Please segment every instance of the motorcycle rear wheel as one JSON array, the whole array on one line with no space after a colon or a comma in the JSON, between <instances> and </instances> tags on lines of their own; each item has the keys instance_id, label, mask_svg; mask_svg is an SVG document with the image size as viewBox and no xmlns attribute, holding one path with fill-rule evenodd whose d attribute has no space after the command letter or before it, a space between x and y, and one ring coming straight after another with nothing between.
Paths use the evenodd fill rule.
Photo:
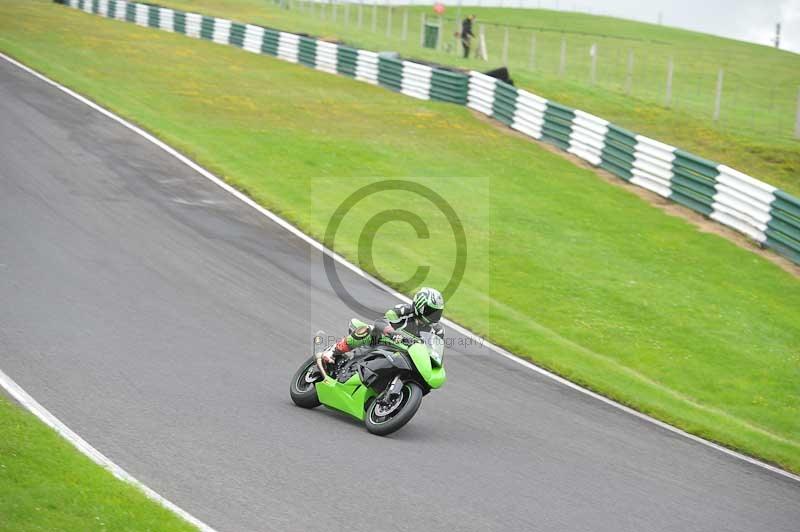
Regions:
<instances>
[{"instance_id":1,"label":"motorcycle rear wheel","mask_svg":"<svg viewBox=\"0 0 800 532\"><path fill-rule=\"evenodd\" d=\"M291 398L296 405L305 408L315 408L321 404L318 397L314 381L309 382L307 378L308 372L315 367L316 363L315 357L311 357L300 367L293 377L290 387L290 394Z\"/></svg>"},{"instance_id":2,"label":"motorcycle rear wheel","mask_svg":"<svg viewBox=\"0 0 800 532\"><path fill-rule=\"evenodd\" d=\"M413 382L406 382L403 386L400 406L389 414L385 416L380 416L376 414L376 410L377 402L374 400L369 403L365 415L364 422L368 431L373 434L383 436L390 434L398 430L408 423L418 410L422 402L423 392L419 385Z\"/></svg>"}]
</instances>

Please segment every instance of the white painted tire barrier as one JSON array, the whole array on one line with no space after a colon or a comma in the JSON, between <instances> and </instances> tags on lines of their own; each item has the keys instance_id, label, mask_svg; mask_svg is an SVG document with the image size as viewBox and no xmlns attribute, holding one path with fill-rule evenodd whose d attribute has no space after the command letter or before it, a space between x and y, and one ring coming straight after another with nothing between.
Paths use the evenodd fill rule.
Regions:
<instances>
[{"instance_id":1,"label":"white painted tire barrier","mask_svg":"<svg viewBox=\"0 0 800 532\"><path fill-rule=\"evenodd\" d=\"M478 72L465 73L403 60L393 55L377 53L278 30L146 4L116 0L53 0L85 12L241 48L252 53L268 54L293 63L300 63L324 72L340 74L397 91L414 98L444 101L467 106L537 140L546 141L625 180L685 206L737 231L800 264L800 199L727 166L709 161L652 139L635 134L594 115L561 105Z\"/></svg>"}]
</instances>

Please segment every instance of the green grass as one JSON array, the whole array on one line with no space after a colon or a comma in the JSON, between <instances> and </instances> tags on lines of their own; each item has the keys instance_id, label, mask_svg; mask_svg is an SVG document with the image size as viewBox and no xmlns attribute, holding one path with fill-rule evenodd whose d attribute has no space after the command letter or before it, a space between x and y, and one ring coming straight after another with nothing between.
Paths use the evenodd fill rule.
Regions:
<instances>
[{"instance_id":1,"label":"green grass","mask_svg":"<svg viewBox=\"0 0 800 532\"><path fill-rule=\"evenodd\" d=\"M409 8L407 38L402 40L403 8L393 8L391 36L387 36L388 8L376 9L376 31L372 32L372 7L364 6L362 26L359 30L357 5L350 6L346 25L344 6L337 6L335 23L331 6L326 6L324 18L319 6L307 7L292 0L290 9L282 9L270 0L159 0L162 5L331 38L338 38L367 49L400 51L403 55L484 71L500 65L504 29L494 24L510 24L508 65L517 85L561 103L588 111L637 132L738 169L800 196L800 141L793 136L800 79L800 55L753 44L657 25L578 13L531 9L463 8L462 14L477 13L479 23L485 23L490 62L460 59L452 38L445 42L453 48L451 52L425 50L418 46L422 12L431 13L429 6ZM725 70L720 123L711 122L718 68ZM675 61L672 106L663 105L669 57ZM599 47L596 84L590 84L590 57L588 51L592 43ZM567 31L567 66L564 78L558 75L562 33ZM625 90L628 52L634 53L634 72L630 97ZM454 33L457 8L449 7L445 15L450 19L446 36ZM537 27L535 68L530 66L530 49L533 30Z\"/></svg>"},{"instance_id":2,"label":"green grass","mask_svg":"<svg viewBox=\"0 0 800 532\"><path fill-rule=\"evenodd\" d=\"M148 498L136 488L114 478L112 474L95 464L31 414L0 395L0 497L0 529L5 532L68 531L188 531L196 529Z\"/></svg>"},{"instance_id":3,"label":"green grass","mask_svg":"<svg viewBox=\"0 0 800 532\"><path fill-rule=\"evenodd\" d=\"M517 353L589 387L682 428L800 472L800 282L774 264L715 235L699 232L685 220L667 215L622 187L614 186L529 141L478 121L466 108L411 99L383 89L224 46L92 16L42 1L11 0L0 4L0 49L144 126L319 239L335 206L358 186L380 177L401 177L424 183L444 194L463 219L471 246L466 277L448 306L447 315ZM419 240L405 224L391 223L378 230L375 251L377 273L389 281L407 278L418 263L433 265L429 284L440 285L448 279L453 261L448 227L435 225L429 240ZM357 238L364 222L386 203L363 202L344 222L335 249L359 263ZM383 197L394 206L413 207L406 196ZM428 207L419 215L436 220Z\"/></svg>"}]
</instances>

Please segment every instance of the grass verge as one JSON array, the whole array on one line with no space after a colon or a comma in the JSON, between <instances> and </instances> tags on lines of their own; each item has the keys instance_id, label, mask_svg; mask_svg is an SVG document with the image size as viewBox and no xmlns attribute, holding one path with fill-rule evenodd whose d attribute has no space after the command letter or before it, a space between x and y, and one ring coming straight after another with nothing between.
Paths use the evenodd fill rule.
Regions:
<instances>
[{"instance_id":1,"label":"grass verge","mask_svg":"<svg viewBox=\"0 0 800 532\"><path fill-rule=\"evenodd\" d=\"M793 137L800 74L800 55L759 45L658 25L580 13L535 9L489 8L463 8L461 14L476 13L481 24L485 22L491 61L464 60L456 54L424 49L419 46L421 13L432 14L429 6L410 8L407 38L402 40L402 10L393 8L392 31L387 35L388 9L380 6L376 11L376 30L372 31L372 7L364 5L362 26L358 26L357 4L350 8L346 25L343 7L339 6L335 23L330 5L323 15L318 4L312 11L292 1L293 9L281 9L276 3L262 0L158 0L160 4L185 10L342 40L372 50L396 50L407 56L483 71L500 66L504 30L490 23L511 24L508 64L516 84L555 101L593 113L636 132L733 167L796 195L800 195L800 140ZM724 68L724 87L719 124L712 121L718 69ZM665 105L666 66L670 58L675 62L672 103ZM598 52L597 80L591 84L589 48L596 43ZM534 69L530 69L531 30L518 28L546 28L536 34L537 57ZM629 52L635 55L630 97L625 90ZM567 38L565 75L558 74L562 35ZM456 27L452 20L444 34L448 39ZM454 19L459 10L449 6L446 16Z\"/></svg>"},{"instance_id":2,"label":"grass verge","mask_svg":"<svg viewBox=\"0 0 800 532\"><path fill-rule=\"evenodd\" d=\"M136 488L123 482L79 452L60 436L29 413L7 399L0 393L0 511L0 529L7 532L68 531L190 531L196 529L148 498Z\"/></svg>"},{"instance_id":3,"label":"grass verge","mask_svg":"<svg viewBox=\"0 0 800 532\"><path fill-rule=\"evenodd\" d=\"M227 47L91 16L41 0L0 3L0 49L144 126L319 239L336 205L358 186L377 177L411 179L439 189L463 219L473 250L463 283L448 305L449 316L513 351L593 389L689 431L800 472L800 284L787 271L714 235L701 233L684 220L668 216L622 188L610 186L592 173L526 140L486 126L461 107L413 100L375 87ZM428 283L439 286L449 278L452 263L446 226L434 224L429 240L420 240L404 223L381 226L375 240L373 272L388 281L409 278L409 267L425 259L433 268ZM359 233L378 205L412 205L405 197L389 196L353 211L337 238L336 250L364 265L358 245Z\"/></svg>"}]
</instances>

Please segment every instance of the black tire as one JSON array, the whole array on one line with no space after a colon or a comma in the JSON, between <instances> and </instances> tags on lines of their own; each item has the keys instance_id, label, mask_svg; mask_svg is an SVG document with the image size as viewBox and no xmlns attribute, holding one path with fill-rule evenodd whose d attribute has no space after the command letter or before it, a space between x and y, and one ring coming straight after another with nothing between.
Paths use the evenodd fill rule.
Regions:
<instances>
[{"instance_id":1,"label":"black tire","mask_svg":"<svg viewBox=\"0 0 800 532\"><path fill-rule=\"evenodd\" d=\"M392 433L398 430L411 420L419 408L422 402L423 392L420 386L413 382L406 382L403 387L403 396L400 407L389 415L382 418L375 414L376 401L372 400L368 405L364 421L366 427L369 432L376 435L384 436Z\"/></svg>"},{"instance_id":2,"label":"black tire","mask_svg":"<svg viewBox=\"0 0 800 532\"><path fill-rule=\"evenodd\" d=\"M290 395L294 403L298 406L305 408L315 408L321 404L318 398L315 386L313 382L309 383L305 378L309 370L316 365L315 357L312 357L304 362L295 374L292 379L290 387Z\"/></svg>"}]
</instances>

